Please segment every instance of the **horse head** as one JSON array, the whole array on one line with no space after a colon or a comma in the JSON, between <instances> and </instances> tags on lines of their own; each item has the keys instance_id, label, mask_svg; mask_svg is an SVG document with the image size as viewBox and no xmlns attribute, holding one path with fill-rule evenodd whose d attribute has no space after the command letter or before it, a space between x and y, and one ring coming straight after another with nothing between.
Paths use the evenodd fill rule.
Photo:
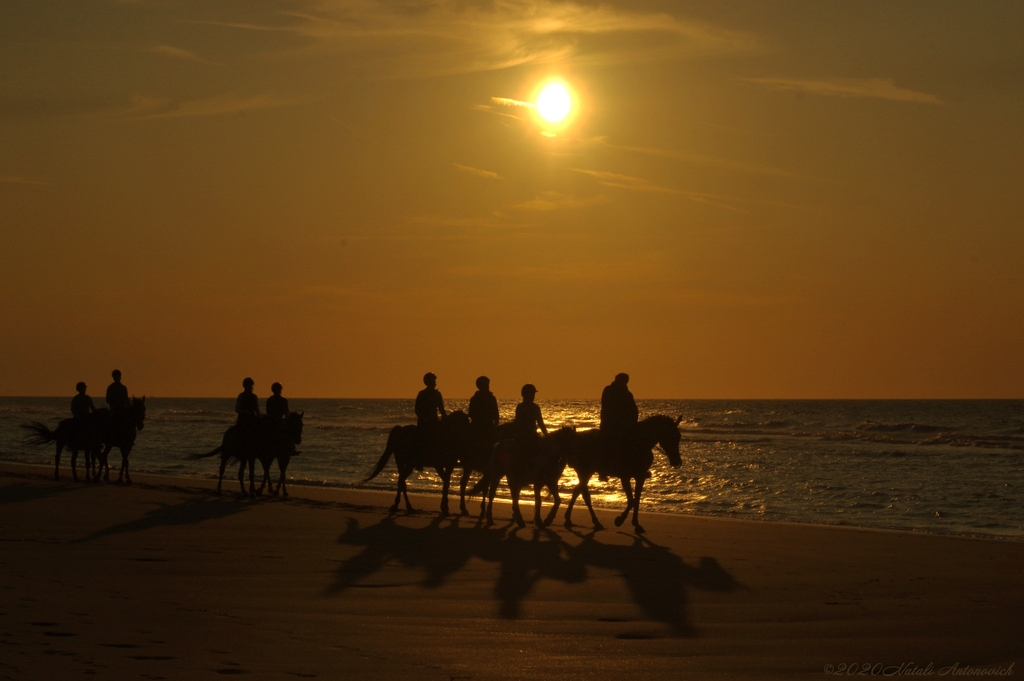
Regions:
<instances>
[{"instance_id":1,"label":"horse head","mask_svg":"<svg viewBox=\"0 0 1024 681\"><path fill-rule=\"evenodd\" d=\"M144 427L144 423L146 410L145 403L145 395L140 399L133 396L131 404L129 408L129 412L136 428L141 431Z\"/></svg>"},{"instance_id":2,"label":"horse head","mask_svg":"<svg viewBox=\"0 0 1024 681\"><path fill-rule=\"evenodd\" d=\"M284 419L284 426L283 431L286 435L288 440L295 445L301 444L302 440L303 419L304 411L302 412L289 412Z\"/></svg>"},{"instance_id":3,"label":"horse head","mask_svg":"<svg viewBox=\"0 0 1024 681\"><path fill-rule=\"evenodd\" d=\"M681 455L679 450L681 439L681 435L678 429L678 424L683 420L681 416L677 419L662 415L656 415L645 420L650 424L652 434L665 453L673 467L679 467L682 463Z\"/></svg>"}]
</instances>

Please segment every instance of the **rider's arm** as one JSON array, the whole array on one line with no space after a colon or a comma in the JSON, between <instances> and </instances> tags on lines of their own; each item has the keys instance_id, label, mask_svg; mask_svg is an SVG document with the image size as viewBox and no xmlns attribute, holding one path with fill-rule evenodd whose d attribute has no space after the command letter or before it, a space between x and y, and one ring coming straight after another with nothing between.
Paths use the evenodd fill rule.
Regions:
<instances>
[{"instance_id":1,"label":"rider's arm","mask_svg":"<svg viewBox=\"0 0 1024 681\"><path fill-rule=\"evenodd\" d=\"M538 404L536 412L537 423L540 428L541 432L545 435L549 434L543 419L539 405Z\"/></svg>"}]
</instances>

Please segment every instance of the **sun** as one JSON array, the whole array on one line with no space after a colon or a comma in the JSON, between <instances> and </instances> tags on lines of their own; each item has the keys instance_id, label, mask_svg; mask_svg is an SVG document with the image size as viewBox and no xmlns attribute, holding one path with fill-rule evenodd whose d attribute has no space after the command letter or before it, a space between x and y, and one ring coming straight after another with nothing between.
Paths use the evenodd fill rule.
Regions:
<instances>
[{"instance_id":1,"label":"sun","mask_svg":"<svg viewBox=\"0 0 1024 681\"><path fill-rule=\"evenodd\" d=\"M537 99L536 108L542 118L551 123L557 123L561 121L569 114L572 104L569 92L565 86L559 83L553 83L546 86L540 93Z\"/></svg>"}]
</instances>

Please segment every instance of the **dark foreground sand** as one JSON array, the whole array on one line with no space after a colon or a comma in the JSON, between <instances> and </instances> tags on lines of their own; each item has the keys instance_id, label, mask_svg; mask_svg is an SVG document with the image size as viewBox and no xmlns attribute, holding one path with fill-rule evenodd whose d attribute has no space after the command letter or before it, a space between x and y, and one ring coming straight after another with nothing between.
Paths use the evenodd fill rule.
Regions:
<instances>
[{"instance_id":1,"label":"dark foreground sand","mask_svg":"<svg viewBox=\"0 0 1024 681\"><path fill-rule=\"evenodd\" d=\"M46 469L0 464L0 679L216 679L228 675L272 679L532 679L827 678L826 667L876 665L877 674L957 677L978 667L1024 675L1024 581L1024 544L837 528L645 514L646 538L618 531L511 529L507 504L496 508L498 524L490 529L471 519L439 519L436 497L413 497L425 511L387 518L390 493L294 488L291 500L218 497L199 483L138 475L132 487L48 481Z\"/></svg>"}]
</instances>

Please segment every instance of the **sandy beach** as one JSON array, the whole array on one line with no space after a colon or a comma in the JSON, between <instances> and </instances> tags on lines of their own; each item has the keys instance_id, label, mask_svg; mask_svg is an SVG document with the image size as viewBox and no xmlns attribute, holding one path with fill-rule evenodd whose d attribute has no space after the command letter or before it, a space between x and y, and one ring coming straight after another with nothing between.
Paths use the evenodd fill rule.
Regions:
<instances>
[{"instance_id":1,"label":"sandy beach","mask_svg":"<svg viewBox=\"0 0 1024 681\"><path fill-rule=\"evenodd\" d=\"M4 515L0 556L0 679L192 679L244 674L246 678L459 679L667 678L816 678L853 671L874 675L958 676L981 670L1015 676L1024 658L1019 622L1024 608L1023 543L834 527L644 514L645 537L613 529L610 512L598 512L610 530L513 528L508 505L496 507L496 526L484 527L473 518L439 518L437 497L414 496L419 512L387 516L392 495L380 492L295 487L289 500L213 494L211 482L138 475L132 487L52 481L44 468L0 464L0 505Z\"/></svg>"}]
</instances>

